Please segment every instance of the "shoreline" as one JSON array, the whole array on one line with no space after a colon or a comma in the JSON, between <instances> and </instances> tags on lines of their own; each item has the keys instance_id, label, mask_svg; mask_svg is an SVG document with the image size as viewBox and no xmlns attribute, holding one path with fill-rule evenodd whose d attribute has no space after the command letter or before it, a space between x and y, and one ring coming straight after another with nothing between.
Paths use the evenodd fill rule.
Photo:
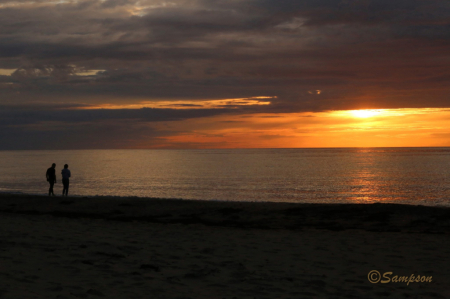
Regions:
<instances>
[{"instance_id":1,"label":"shoreline","mask_svg":"<svg viewBox=\"0 0 450 299\"><path fill-rule=\"evenodd\" d=\"M271 202L244 202L193 200L132 197L97 196L91 197L82 196L78 197L53 197L22 194L0 194L0 213L6 213L30 215L49 215L57 217L101 219L115 221L138 221L158 223L202 224L208 226L217 226L243 228L278 229L300 230L307 228L325 229L335 231L340 231L350 229L359 229L376 232L401 232L450 234L450 207L419 206L387 203L361 204L327 204Z\"/></svg>"},{"instance_id":2,"label":"shoreline","mask_svg":"<svg viewBox=\"0 0 450 299\"><path fill-rule=\"evenodd\" d=\"M148 200L168 200L191 201L221 202L240 203L265 204L266 203L285 204L304 205L360 205L387 204L407 206L420 206L438 208L450 208L450 202L446 203L434 204L423 202L420 204L413 202L407 203L398 201L396 202L389 201L383 202L364 202L366 203L349 201L333 202L310 202L278 201L268 200L266 201L262 200L254 201L238 200L216 199L191 198L171 197L155 197L131 195L75 195L71 194L68 198L90 198L94 199L99 198L122 199L131 200L135 199ZM5 196L20 196L45 198L50 196L46 193L26 193L19 191L0 191L0 197ZM53 196L56 198L66 198L60 195Z\"/></svg>"}]
</instances>

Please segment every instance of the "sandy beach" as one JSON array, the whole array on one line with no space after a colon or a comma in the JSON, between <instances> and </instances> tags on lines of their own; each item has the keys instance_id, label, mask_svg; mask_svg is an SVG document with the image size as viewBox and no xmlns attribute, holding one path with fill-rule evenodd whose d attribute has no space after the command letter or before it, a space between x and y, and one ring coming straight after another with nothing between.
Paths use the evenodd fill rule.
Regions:
<instances>
[{"instance_id":1,"label":"sandy beach","mask_svg":"<svg viewBox=\"0 0 450 299\"><path fill-rule=\"evenodd\" d=\"M239 298L450 298L450 208L383 204L355 205L329 205L270 203L217 202L138 198L98 197L71 197L67 198L0 194L0 279L0 298ZM402 281L401 277L408 277L409 282ZM421 276L429 280L420 282Z\"/></svg>"}]
</instances>

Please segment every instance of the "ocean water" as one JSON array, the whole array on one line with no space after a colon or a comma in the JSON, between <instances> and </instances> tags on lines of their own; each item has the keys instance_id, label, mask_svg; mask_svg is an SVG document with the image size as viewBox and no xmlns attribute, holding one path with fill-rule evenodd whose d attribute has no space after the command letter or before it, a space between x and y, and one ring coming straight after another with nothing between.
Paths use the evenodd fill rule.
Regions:
<instances>
[{"instance_id":1,"label":"ocean water","mask_svg":"<svg viewBox=\"0 0 450 299\"><path fill-rule=\"evenodd\" d=\"M390 202L394 203L450 206L450 148L341 148L337 149L223 149L201 150L87 150L65 151L0 151L0 192L12 192L38 194L48 194L48 184L45 178L46 169L53 163L57 163L58 182L55 186L55 194L60 195L62 188L60 172L66 162L73 175L70 182L69 195L88 196L103 195L192 199L207 200L295 202L302 203L361 203Z\"/></svg>"}]
</instances>

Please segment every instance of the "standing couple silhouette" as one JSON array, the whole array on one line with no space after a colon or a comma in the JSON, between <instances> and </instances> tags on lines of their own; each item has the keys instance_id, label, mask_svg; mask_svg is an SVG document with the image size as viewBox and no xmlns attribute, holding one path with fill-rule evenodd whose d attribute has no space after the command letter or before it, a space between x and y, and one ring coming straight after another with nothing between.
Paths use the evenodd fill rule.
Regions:
<instances>
[{"instance_id":1,"label":"standing couple silhouette","mask_svg":"<svg viewBox=\"0 0 450 299\"><path fill-rule=\"evenodd\" d=\"M56 174L55 169L56 165L54 162L51 167L47 169L46 175L47 181L48 181L50 185L49 192L49 196L55 196L54 192L53 191L54 184L56 183ZM62 176L63 189L62 196L68 196L69 182L69 178L71 177L71 173L69 169L67 164L65 164L64 167L61 172Z\"/></svg>"}]
</instances>

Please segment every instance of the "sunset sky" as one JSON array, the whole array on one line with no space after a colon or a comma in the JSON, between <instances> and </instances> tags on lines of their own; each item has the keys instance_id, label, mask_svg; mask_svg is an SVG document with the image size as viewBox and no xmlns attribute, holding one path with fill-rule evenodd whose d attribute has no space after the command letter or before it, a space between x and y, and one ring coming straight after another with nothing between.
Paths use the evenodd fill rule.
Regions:
<instances>
[{"instance_id":1,"label":"sunset sky","mask_svg":"<svg viewBox=\"0 0 450 299\"><path fill-rule=\"evenodd\" d=\"M30 0L16 1L0 0L0 149L173 148L330 147L382 146L450 146L450 0L362 0L358 1L320 0L291 1L277 0L202 0L160 1L146 0L68 1Z\"/></svg>"}]
</instances>

